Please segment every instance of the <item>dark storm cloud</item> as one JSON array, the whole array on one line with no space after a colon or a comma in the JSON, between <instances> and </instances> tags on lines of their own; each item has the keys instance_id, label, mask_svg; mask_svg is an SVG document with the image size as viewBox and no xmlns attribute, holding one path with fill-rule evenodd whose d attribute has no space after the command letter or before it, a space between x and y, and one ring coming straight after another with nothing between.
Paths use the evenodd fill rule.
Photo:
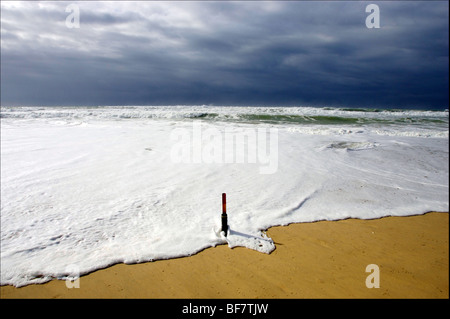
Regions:
<instances>
[{"instance_id":1,"label":"dark storm cloud","mask_svg":"<svg viewBox=\"0 0 450 319\"><path fill-rule=\"evenodd\" d=\"M2 2L2 31L1 74L2 104L48 105L105 104L212 104L325 105L393 107L448 107L448 2L378 2L381 13L381 29L366 29L366 2L135 2L106 3L89 1L77 3L80 9L80 28L68 29L65 24L67 2L17 3Z\"/></svg>"}]
</instances>

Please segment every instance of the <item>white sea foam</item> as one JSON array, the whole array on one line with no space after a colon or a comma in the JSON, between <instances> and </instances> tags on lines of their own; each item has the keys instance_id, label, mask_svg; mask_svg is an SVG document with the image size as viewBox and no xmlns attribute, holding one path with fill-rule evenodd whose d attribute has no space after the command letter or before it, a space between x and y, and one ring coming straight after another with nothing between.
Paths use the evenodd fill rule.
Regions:
<instances>
[{"instance_id":1,"label":"white sea foam","mask_svg":"<svg viewBox=\"0 0 450 319\"><path fill-rule=\"evenodd\" d=\"M215 114L221 119L235 119L244 114L275 115L292 115L309 117L318 116L352 117L357 118L397 119L402 118L412 120L417 117L424 118L448 118L448 111L393 110L348 109L342 108L293 107L246 107L232 106L228 107L220 106L188 106L180 105L178 106L121 106L97 107L2 107L1 117L6 118L51 118L74 119L136 119L141 118L145 119L152 118L174 119L203 117L208 114Z\"/></svg>"},{"instance_id":2,"label":"white sea foam","mask_svg":"<svg viewBox=\"0 0 450 319\"><path fill-rule=\"evenodd\" d=\"M402 216L423 213L431 210L448 211L448 113L408 111L400 112L360 112L359 117L403 117L437 118L443 121L402 123L380 122L345 124L312 124L278 121L241 121L241 114L311 114L353 116L357 111L290 108L181 107L71 108L2 108L1 137L1 284L25 285L70 276L74 267L82 274L119 262L132 263L191 255L205 248L221 244L247 247L268 254L275 248L274 242L262 231L275 225L322 220L335 220L349 217L374 218L390 215ZM176 162L170 157L174 142L170 137L175 128L191 132L195 127L193 123L204 123L204 128L214 128L219 134L234 131L253 131L263 128L277 128L277 170L272 174L260 174L260 163L248 161L216 163ZM226 238L220 233L221 195L227 193L227 207L230 232ZM223 143L223 153L234 152L232 144ZM204 118L207 112L221 115ZM200 140L206 147L210 141Z\"/></svg>"}]
</instances>

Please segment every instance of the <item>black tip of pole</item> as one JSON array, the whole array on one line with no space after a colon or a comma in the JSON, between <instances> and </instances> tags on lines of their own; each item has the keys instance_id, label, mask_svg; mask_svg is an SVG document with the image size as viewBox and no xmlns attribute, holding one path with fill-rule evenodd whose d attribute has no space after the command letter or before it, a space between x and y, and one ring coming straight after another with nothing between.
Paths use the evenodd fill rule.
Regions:
<instances>
[{"instance_id":1,"label":"black tip of pole","mask_svg":"<svg viewBox=\"0 0 450 319\"><path fill-rule=\"evenodd\" d=\"M228 229L227 220L227 216L226 214L222 214L222 230L225 234L225 238L227 235Z\"/></svg>"}]
</instances>

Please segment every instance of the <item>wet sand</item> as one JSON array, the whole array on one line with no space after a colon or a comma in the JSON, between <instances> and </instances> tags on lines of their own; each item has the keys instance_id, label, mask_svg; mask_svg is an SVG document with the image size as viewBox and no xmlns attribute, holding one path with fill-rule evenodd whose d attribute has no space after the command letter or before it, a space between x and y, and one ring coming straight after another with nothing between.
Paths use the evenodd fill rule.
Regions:
<instances>
[{"instance_id":1,"label":"wet sand","mask_svg":"<svg viewBox=\"0 0 450 319\"><path fill-rule=\"evenodd\" d=\"M205 298L209 299L222 298L238 299L243 298L443 298L449 298L449 226L448 213L428 213L423 215L403 217L388 217L371 220L348 219L337 221L323 221L270 228L267 233L276 243L276 250L269 255L244 248L231 249L224 245L207 249L193 256L131 265L119 264L82 276L79 280L79 288L68 288L65 281L56 280L40 285L31 285L19 288L4 286L0 287L1 298L184 298ZM372 264L377 265L379 270L379 288L367 288L366 277L371 276L369 283L376 283L376 271L366 272L366 267Z\"/></svg>"}]
</instances>

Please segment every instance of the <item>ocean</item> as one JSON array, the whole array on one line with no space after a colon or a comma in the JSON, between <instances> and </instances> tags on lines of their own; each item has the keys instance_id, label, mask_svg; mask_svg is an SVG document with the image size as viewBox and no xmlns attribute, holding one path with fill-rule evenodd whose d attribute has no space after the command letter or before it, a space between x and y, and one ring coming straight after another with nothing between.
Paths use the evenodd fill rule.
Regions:
<instances>
[{"instance_id":1,"label":"ocean","mask_svg":"<svg viewBox=\"0 0 450 319\"><path fill-rule=\"evenodd\" d=\"M232 247L240 246L266 253L272 252L277 246L265 233L268 227L293 223L352 218L370 219L388 216L408 216L433 211L448 211L449 182L448 145L449 122L448 111L433 111L354 108L198 106L25 107L1 107L1 284L19 286L46 282L53 279L69 279L118 263L137 263L192 255L206 248L222 244ZM221 232L222 192L227 194L228 234Z\"/></svg>"}]
</instances>

